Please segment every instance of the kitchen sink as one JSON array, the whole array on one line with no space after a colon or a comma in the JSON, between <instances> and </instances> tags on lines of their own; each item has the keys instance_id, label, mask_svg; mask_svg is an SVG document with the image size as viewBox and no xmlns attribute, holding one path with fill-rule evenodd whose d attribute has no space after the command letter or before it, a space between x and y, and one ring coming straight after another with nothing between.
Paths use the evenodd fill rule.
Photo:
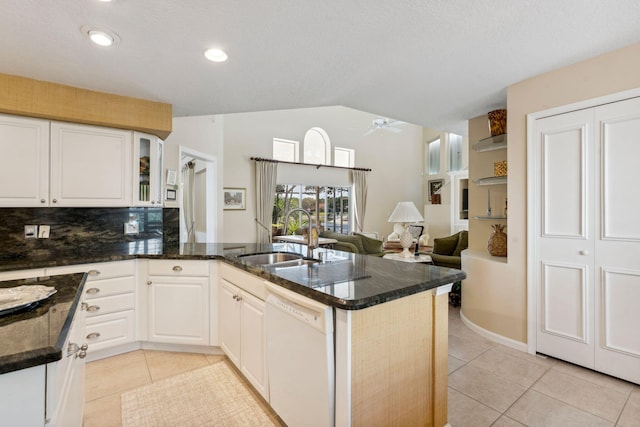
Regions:
<instances>
[{"instance_id":1,"label":"kitchen sink","mask_svg":"<svg viewBox=\"0 0 640 427\"><path fill-rule=\"evenodd\" d=\"M318 260L304 258L301 254L285 252L273 252L269 253L247 254L238 256L239 259L247 264L255 266L272 267L292 267L313 264L319 262Z\"/></svg>"}]
</instances>

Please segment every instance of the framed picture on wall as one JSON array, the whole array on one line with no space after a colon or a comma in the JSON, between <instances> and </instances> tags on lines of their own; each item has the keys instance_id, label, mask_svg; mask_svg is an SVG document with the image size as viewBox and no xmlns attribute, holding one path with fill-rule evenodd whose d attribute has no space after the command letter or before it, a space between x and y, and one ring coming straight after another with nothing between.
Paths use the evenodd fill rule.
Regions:
<instances>
[{"instance_id":1,"label":"framed picture on wall","mask_svg":"<svg viewBox=\"0 0 640 427\"><path fill-rule=\"evenodd\" d=\"M224 200L224 210L246 210L246 188L223 188Z\"/></svg>"},{"instance_id":2,"label":"framed picture on wall","mask_svg":"<svg viewBox=\"0 0 640 427\"><path fill-rule=\"evenodd\" d=\"M429 195L429 201L433 204L441 204L441 200L439 191L444 184L443 178L438 180L432 180L428 181Z\"/></svg>"}]
</instances>

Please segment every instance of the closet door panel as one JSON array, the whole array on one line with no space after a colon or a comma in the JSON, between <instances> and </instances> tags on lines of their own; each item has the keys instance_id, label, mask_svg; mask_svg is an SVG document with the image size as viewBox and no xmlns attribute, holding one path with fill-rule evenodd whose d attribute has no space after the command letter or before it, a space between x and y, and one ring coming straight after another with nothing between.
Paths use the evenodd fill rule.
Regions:
<instances>
[{"instance_id":1,"label":"closet door panel","mask_svg":"<svg viewBox=\"0 0 640 427\"><path fill-rule=\"evenodd\" d=\"M536 124L537 133L535 166L538 173L535 188L535 205L540 213L536 219L536 274L538 322L536 341L539 352L585 366L593 366L594 355L593 296L594 287L593 254L594 240L593 216L594 196L594 180L589 171L593 169L593 111L577 111L569 115L555 116L538 120Z\"/></svg>"}]
</instances>

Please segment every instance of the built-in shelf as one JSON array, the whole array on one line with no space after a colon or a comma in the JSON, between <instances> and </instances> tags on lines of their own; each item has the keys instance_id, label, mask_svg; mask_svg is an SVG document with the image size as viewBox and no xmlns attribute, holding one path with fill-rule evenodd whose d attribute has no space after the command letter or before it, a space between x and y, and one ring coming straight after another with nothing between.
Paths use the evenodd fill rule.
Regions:
<instances>
[{"instance_id":1,"label":"built-in shelf","mask_svg":"<svg viewBox=\"0 0 640 427\"><path fill-rule=\"evenodd\" d=\"M492 176L494 177L490 177L480 178L474 181L478 186L499 185L503 184L507 184L508 180L508 176Z\"/></svg>"},{"instance_id":2,"label":"built-in shelf","mask_svg":"<svg viewBox=\"0 0 640 427\"><path fill-rule=\"evenodd\" d=\"M490 137L480 140L476 142L472 145L472 149L478 152L490 151L507 148L507 134L498 135Z\"/></svg>"},{"instance_id":3,"label":"built-in shelf","mask_svg":"<svg viewBox=\"0 0 640 427\"><path fill-rule=\"evenodd\" d=\"M474 216L473 219L480 220L506 220L507 218L508 217L500 216Z\"/></svg>"}]
</instances>

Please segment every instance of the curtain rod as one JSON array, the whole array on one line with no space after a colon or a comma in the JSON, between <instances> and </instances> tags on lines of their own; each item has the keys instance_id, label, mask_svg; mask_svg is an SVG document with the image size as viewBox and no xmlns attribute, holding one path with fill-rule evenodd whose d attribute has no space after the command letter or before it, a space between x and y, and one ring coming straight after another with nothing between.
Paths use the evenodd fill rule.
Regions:
<instances>
[{"instance_id":1,"label":"curtain rod","mask_svg":"<svg viewBox=\"0 0 640 427\"><path fill-rule=\"evenodd\" d=\"M250 160L262 162L268 162L289 164L309 166L315 166L317 170L321 167L335 168L344 169L366 171L372 171L372 169L368 168L347 167L321 164L313 164L297 162L285 161L256 157L251 157Z\"/></svg>"}]
</instances>

